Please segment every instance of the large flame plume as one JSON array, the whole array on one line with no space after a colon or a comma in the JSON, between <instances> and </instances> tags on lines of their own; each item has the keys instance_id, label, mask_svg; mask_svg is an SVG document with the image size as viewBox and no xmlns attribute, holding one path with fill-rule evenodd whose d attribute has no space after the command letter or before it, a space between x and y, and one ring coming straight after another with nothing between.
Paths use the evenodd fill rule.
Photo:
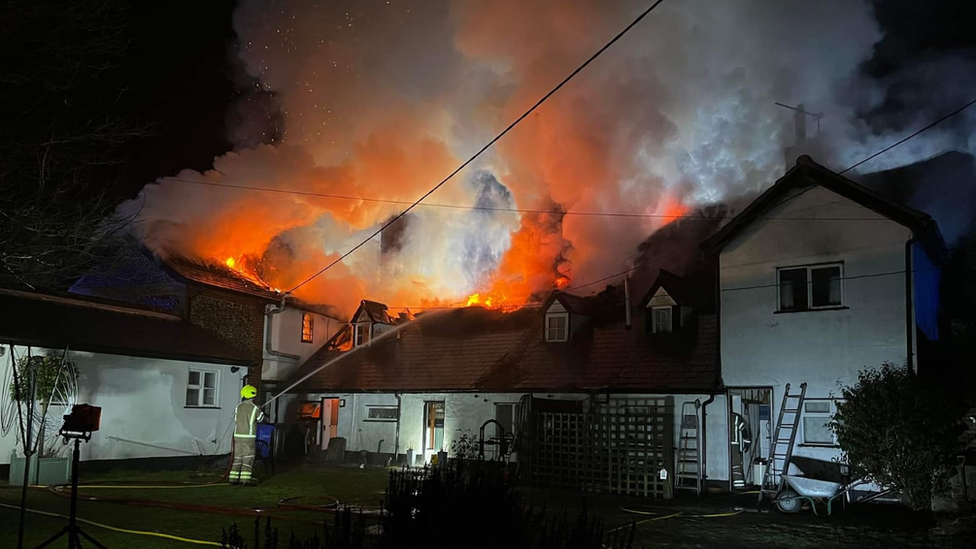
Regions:
<instances>
[{"instance_id":1,"label":"large flame plume","mask_svg":"<svg viewBox=\"0 0 976 549\"><path fill-rule=\"evenodd\" d=\"M855 122L854 103L844 96L860 63L867 58L880 35L867 3L849 0L706 2L667 2L471 167L428 199L427 203L477 207L472 209L420 206L384 234L296 292L297 297L350 310L363 298L383 300L393 308L471 305L511 308L540 299L548 291L590 282L628 265L639 242L692 207L761 187L783 172L782 148L792 143L790 116L773 102L803 102L831 115L824 131L845 147L835 158L841 163L875 144ZM239 41L236 53L253 89L238 106L237 117L246 122L230 128L236 151L215 159L213 169L202 174L188 170L151 184L125 210L141 210L140 236L155 251L191 256L285 290L305 280L401 211L519 114L646 7L646 1L560 0L504 0L325 2L242 0L233 18ZM186 181L301 191L309 194L269 193L195 184ZM576 215L581 212L626 212L649 214L643 218Z\"/></svg>"}]
</instances>

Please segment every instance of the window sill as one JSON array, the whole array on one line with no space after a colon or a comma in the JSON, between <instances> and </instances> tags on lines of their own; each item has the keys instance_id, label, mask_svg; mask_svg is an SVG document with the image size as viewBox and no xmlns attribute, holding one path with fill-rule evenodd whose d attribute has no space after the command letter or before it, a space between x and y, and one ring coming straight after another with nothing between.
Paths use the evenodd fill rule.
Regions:
<instances>
[{"instance_id":1,"label":"window sill","mask_svg":"<svg viewBox=\"0 0 976 549\"><path fill-rule=\"evenodd\" d=\"M835 449L840 449L840 446L836 444L812 443L801 443L797 446L804 448L814 448Z\"/></svg>"},{"instance_id":2,"label":"window sill","mask_svg":"<svg viewBox=\"0 0 976 549\"><path fill-rule=\"evenodd\" d=\"M780 310L774 311L774 314L783 314L806 313L826 311L832 311L847 310L851 307L845 306L838 306L836 307L826 307L812 308L796 310Z\"/></svg>"},{"instance_id":3,"label":"window sill","mask_svg":"<svg viewBox=\"0 0 976 549\"><path fill-rule=\"evenodd\" d=\"M218 410L222 408L219 406L192 406L186 405L185 404L184 409L192 409L213 410Z\"/></svg>"},{"instance_id":4,"label":"window sill","mask_svg":"<svg viewBox=\"0 0 976 549\"><path fill-rule=\"evenodd\" d=\"M362 421L365 423L394 423L398 420L394 419L363 419Z\"/></svg>"}]
</instances>

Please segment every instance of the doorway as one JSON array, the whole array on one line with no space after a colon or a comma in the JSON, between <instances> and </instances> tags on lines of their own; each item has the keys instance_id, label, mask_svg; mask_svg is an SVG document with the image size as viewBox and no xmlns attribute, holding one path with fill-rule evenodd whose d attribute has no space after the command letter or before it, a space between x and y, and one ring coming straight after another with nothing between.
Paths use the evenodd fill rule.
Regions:
<instances>
[{"instance_id":1,"label":"doorway","mask_svg":"<svg viewBox=\"0 0 976 549\"><path fill-rule=\"evenodd\" d=\"M748 489L762 484L762 478L770 453L772 433L771 412L772 388L736 388L729 390L729 447L730 481L732 490Z\"/></svg>"},{"instance_id":2,"label":"doorway","mask_svg":"<svg viewBox=\"0 0 976 549\"><path fill-rule=\"evenodd\" d=\"M323 398L322 402L321 425L321 449L326 450L331 439L337 436L338 420L338 415L341 401L337 398Z\"/></svg>"},{"instance_id":3,"label":"doorway","mask_svg":"<svg viewBox=\"0 0 976 549\"><path fill-rule=\"evenodd\" d=\"M445 407L444 401L427 401L425 404L423 433L424 439L424 458L425 462L429 461L430 457L443 449L444 439L444 429Z\"/></svg>"}]
</instances>

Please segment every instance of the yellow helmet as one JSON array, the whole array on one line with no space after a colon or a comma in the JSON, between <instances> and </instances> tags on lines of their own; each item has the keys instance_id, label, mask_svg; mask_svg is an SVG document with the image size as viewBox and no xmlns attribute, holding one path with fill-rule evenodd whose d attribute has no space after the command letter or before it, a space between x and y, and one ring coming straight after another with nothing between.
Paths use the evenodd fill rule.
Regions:
<instances>
[{"instance_id":1,"label":"yellow helmet","mask_svg":"<svg viewBox=\"0 0 976 549\"><path fill-rule=\"evenodd\" d=\"M250 399L251 398L255 398L257 395L257 390L254 386L250 385L246 385L242 387L240 393L242 398Z\"/></svg>"}]
</instances>

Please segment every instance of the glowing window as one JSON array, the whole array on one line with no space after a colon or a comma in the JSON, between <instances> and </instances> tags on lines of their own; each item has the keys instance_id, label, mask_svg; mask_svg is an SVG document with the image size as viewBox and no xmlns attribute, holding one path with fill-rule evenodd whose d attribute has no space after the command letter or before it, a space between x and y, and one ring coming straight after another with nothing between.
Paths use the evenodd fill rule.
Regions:
<instances>
[{"instance_id":1,"label":"glowing window","mask_svg":"<svg viewBox=\"0 0 976 549\"><path fill-rule=\"evenodd\" d=\"M370 339L370 324L356 324L354 327L354 346L360 346L368 343Z\"/></svg>"},{"instance_id":2,"label":"glowing window","mask_svg":"<svg viewBox=\"0 0 976 549\"><path fill-rule=\"evenodd\" d=\"M306 312L302 314L302 328L301 341L305 343L313 343L313 328L314 318L311 313Z\"/></svg>"}]
</instances>

